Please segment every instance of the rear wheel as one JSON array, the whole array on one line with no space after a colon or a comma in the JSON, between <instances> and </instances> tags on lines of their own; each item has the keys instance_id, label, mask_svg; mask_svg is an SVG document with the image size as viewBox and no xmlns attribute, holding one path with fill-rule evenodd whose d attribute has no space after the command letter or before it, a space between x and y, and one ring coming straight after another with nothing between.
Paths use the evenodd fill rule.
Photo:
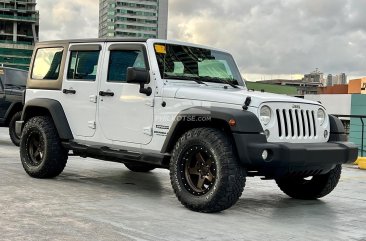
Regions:
<instances>
[{"instance_id":1,"label":"rear wheel","mask_svg":"<svg viewBox=\"0 0 366 241\"><path fill-rule=\"evenodd\" d=\"M125 164L125 165L130 171L137 172L148 172L154 170L155 168L154 166L147 164Z\"/></svg>"},{"instance_id":2,"label":"rear wheel","mask_svg":"<svg viewBox=\"0 0 366 241\"><path fill-rule=\"evenodd\" d=\"M243 191L245 184L245 172L243 168L238 165L236 154L230 139L226 134L219 130L211 128L197 128L187 132L178 140L173 151L170 166L170 176L172 185L176 195L180 202L186 207L194 211L205 212L218 212L227 209L236 203Z\"/></svg>"},{"instance_id":3,"label":"rear wheel","mask_svg":"<svg viewBox=\"0 0 366 241\"><path fill-rule=\"evenodd\" d=\"M10 120L9 125L9 134L10 138L14 145L19 146L20 144L20 136L17 135L15 129L15 125L17 120L18 122L21 118L22 112L20 111L15 113Z\"/></svg>"},{"instance_id":4,"label":"rear wheel","mask_svg":"<svg viewBox=\"0 0 366 241\"><path fill-rule=\"evenodd\" d=\"M66 165L68 157L68 152L62 145L52 119L47 116L39 116L31 119L25 124L22 135L20 146L20 153L22 164L26 172L31 176L37 178L52 178L57 176L62 172Z\"/></svg>"},{"instance_id":5,"label":"rear wheel","mask_svg":"<svg viewBox=\"0 0 366 241\"><path fill-rule=\"evenodd\" d=\"M293 198L298 199L304 199L306 200L317 199L325 196L332 192L337 185L339 181L341 174L342 169L341 165L337 165L336 167L329 172L325 174L313 176L308 178L295 177L291 177L279 179L276 179L277 184L284 193Z\"/></svg>"}]
</instances>

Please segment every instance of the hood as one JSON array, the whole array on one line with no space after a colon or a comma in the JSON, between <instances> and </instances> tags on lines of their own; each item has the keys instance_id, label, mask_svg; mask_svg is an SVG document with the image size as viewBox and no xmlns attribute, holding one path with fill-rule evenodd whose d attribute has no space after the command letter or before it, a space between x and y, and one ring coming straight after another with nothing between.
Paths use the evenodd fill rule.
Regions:
<instances>
[{"instance_id":1,"label":"hood","mask_svg":"<svg viewBox=\"0 0 366 241\"><path fill-rule=\"evenodd\" d=\"M225 89L222 87L200 86L188 87L187 86L176 89L174 97L181 99L186 99L222 103L232 104L239 105L243 105L247 97L251 97L252 100L250 106L253 107L259 107L262 103L267 102L276 102L299 103L310 104L321 105L317 102L306 100L300 98L283 95L268 93L249 91L243 88L237 89L231 88Z\"/></svg>"}]
</instances>

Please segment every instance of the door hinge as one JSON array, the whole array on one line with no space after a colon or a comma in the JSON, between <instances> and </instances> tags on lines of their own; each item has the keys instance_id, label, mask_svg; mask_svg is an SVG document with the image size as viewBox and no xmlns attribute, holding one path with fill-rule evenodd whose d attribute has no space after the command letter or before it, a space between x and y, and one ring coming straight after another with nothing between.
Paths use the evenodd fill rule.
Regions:
<instances>
[{"instance_id":1,"label":"door hinge","mask_svg":"<svg viewBox=\"0 0 366 241\"><path fill-rule=\"evenodd\" d=\"M92 129L96 129L96 122L94 121L88 121L88 127Z\"/></svg>"},{"instance_id":2,"label":"door hinge","mask_svg":"<svg viewBox=\"0 0 366 241\"><path fill-rule=\"evenodd\" d=\"M90 95L89 98L90 102L95 103L97 103L97 96L95 95Z\"/></svg>"},{"instance_id":3,"label":"door hinge","mask_svg":"<svg viewBox=\"0 0 366 241\"><path fill-rule=\"evenodd\" d=\"M143 132L145 135L152 136L153 133L151 132L153 131L152 128L153 127L145 127L143 130Z\"/></svg>"}]
</instances>

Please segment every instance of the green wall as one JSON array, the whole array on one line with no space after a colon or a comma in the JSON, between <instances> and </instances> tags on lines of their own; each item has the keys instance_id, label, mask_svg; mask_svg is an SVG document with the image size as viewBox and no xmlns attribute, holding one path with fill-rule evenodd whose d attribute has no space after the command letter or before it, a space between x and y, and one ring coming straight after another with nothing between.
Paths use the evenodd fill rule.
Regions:
<instances>
[{"instance_id":1,"label":"green wall","mask_svg":"<svg viewBox=\"0 0 366 241\"><path fill-rule=\"evenodd\" d=\"M365 115L366 117L366 95L358 94L354 94L352 95L351 106L351 115ZM350 129L349 140L359 146L359 148L361 147L362 125L362 121L358 118L351 118L350 123ZM364 140L364 155L362 156L366 156L366 127L365 125ZM366 119L365 117L364 122L366 125ZM360 157L361 155L361 150L359 153Z\"/></svg>"},{"instance_id":2,"label":"green wall","mask_svg":"<svg viewBox=\"0 0 366 241\"><path fill-rule=\"evenodd\" d=\"M20 69L28 70L29 68L30 63L33 50L16 49L4 48L0 48L0 65L2 64L6 67L10 67Z\"/></svg>"}]
</instances>

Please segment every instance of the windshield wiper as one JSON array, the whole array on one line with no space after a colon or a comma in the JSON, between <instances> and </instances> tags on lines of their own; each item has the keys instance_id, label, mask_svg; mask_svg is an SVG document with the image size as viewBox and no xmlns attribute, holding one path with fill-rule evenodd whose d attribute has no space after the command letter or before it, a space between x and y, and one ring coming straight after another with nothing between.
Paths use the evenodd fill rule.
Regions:
<instances>
[{"instance_id":1,"label":"windshield wiper","mask_svg":"<svg viewBox=\"0 0 366 241\"><path fill-rule=\"evenodd\" d=\"M234 88L239 88L238 86L232 83L232 81L236 81L237 82L236 80L229 80L220 78L216 78L208 76L200 76L200 80L210 82L220 83L224 83L229 85Z\"/></svg>"},{"instance_id":2,"label":"windshield wiper","mask_svg":"<svg viewBox=\"0 0 366 241\"><path fill-rule=\"evenodd\" d=\"M190 80L194 81L199 84L208 85L201 80L196 78L198 77L182 76L164 76L167 78L177 80Z\"/></svg>"}]
</instances>

